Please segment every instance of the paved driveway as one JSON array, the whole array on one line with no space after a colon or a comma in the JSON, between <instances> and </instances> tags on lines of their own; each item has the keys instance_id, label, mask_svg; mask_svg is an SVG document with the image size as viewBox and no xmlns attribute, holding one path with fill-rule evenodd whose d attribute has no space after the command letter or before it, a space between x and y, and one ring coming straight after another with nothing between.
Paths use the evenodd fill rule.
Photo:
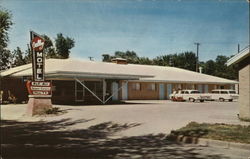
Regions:
<instances>
[{"instance_id":1,"label":"paved driveway","mask_svg":"<svg viewBox=\"0 0 250 159\"><path fill-rule=\"evenodd\" d=\"M213 147L203 147L195 145L185 144L178 144L169 142L164 139L164 134L168 133L173 129L179 128L191 121L216 123L245 124L250 124L237 119L237 102L228 102L220 103L216 102L194 103L177 103L169 101L129 101L130 103L121 105L69 106L63 106L55 105L63 110L67 110L67 113L58 116L38 117L31 117L23 116L27 105L5 105L1 106L1 135L3 140L1 142L2 151L0 155L4 158L42 158L40 159L54 158L67 159L84 158L88 159L92 158L125 159L136 158L189 159L238 159L247 158L250 154L249 150L239 149L229 149ZM43 122L26 122L29 121L41 121ZM163 135L158 133L164 133Z\"/></svg>"},{"instance_id":2,"label":"paved driveway","mask_svg":"<svg viewBox=\"0 0 250 159\"><path fill-rule=\"evenodd\" d=\"M128 104L116 105L103 105L81 106L63 106L55 105L55 107L59 107L63 110L67 110L69 112L60 116L48 117L41 117L31 118L23 116L26 105L2 105L2 119L16 119L20 121L32 121L37 120L52 121L64 119L68 119L73 121L88 120L88 122L78 122L74 125L66 127L72 129L88 128L90 126L106 122L110 122L122 124L137 124L135 127L116 133L117 137L122 136L131 136L164 133L169 133L172 129L177 129L192 121L200 122L219 123L239 124L246 125L250 123L244 122L238 120L237 115L238 111L237 102L210 102L200 103L182 102L160 101L135 101L128 101Z\"/></svg>"}]
</instances>

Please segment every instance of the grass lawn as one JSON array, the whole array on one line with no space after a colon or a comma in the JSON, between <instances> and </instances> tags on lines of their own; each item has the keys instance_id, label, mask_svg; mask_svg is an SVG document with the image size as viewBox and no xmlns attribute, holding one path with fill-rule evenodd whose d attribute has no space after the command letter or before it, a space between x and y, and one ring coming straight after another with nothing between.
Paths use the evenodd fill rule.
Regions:
<instances>
[{"instance_id":1,"label":"grass lawn","mask_svg":"<svg viewBox=\"0 0 250 159\"><path fill-rule=\"evenodd\" d=\"M215 124L201 123L201 124L194 122L192 122L187 125L186 126L179 129L171 132L170 136L182 135L192 137L199 137L217 140L221 140L225 141L234 142L245 143L250 144L250 126L235 125L223 124Z\"/></svg>"}]
</instances>

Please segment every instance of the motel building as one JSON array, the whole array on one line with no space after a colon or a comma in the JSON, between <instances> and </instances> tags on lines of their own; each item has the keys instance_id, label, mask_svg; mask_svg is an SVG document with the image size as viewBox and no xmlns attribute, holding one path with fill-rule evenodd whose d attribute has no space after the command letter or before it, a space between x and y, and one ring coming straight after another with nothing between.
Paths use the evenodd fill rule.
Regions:
<instances>
[{"instance_id":1,"label":"motel building","mask_svg":"<svg viewBox=\"0 0 250 159\"><path fill-rule=\"evenodd\" d=\"M74 59L49 59L45 61L45 79L52 82L52 104L88 104L92 103L97 104L105 104L113 101L128 100L165 100L169 99L169 95L175 90L182 89L196 89L204 93L208 93L215 89L236 89L238 82L204 74L173 67L145 65L132 64L128 64L125 59L118 58L109 63L110 62L99 62ZM32 79L32 64L26 64L1 72L1 91L3 91L3 101L7 100L10 95L16 97L17 103L20 102L28 101L28 92L25 85L26 81Z\"/></svg>"}]
</instances>

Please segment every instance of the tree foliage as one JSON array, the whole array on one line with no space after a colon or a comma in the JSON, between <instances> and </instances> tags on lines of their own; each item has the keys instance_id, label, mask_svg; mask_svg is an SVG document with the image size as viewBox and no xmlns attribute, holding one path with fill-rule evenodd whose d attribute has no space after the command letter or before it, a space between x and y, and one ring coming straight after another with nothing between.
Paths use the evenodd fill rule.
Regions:
<instances>
[{"instance_id":1,"label":"tree foliage","mask_svg":"<svg viewBox=\"0 0 250 159\"><path fill-rule=\"evenodd\" d=\"M9 11L6 10L0 7L0 45L1 49L5 48L5 46L6 48L9 40L8 33L9 30L13 24L12 20L12 16Z\"/></svg>"},{"instance_id":2,"label":"tree foliage","mask_svg":"<svg viewBox=\"0 0 250 159\"><path fill-rule=\"evenodd\" d=\"M0 59L0 71L5 69L9 68L11 64L12 56L11 52L6 48L8 44L9 39L8 34L9 29L10 29L13 24L12 20L12 16L10 12L0 7L0 54L1 52Z\"/></svg>"},{"instance_id":3,"label":"tree foliage","mask_svg":"<svg viewBox=\"0 0 250 159\"><path fill-rule=\"evenodd\" d=\"M1 49L0 64L0 71L3 70L5 70L11 67L13 56L11 53L11 51L7 49L3 49L2 51Z\"/></svg>"},{"instance_id":4,"label":"tree foliage","mask_svg":"<svg viewBox=\"0 0 250 159\"><path fill-rule=\"evenodd\" d=\"M167 55L159 56L153 59L153 64L161 66L172 66L181 68L186 69L193 71L195 71L196 67L196 58L195 53L191 52L183 52L185 53L175 54L171 54Z\"/></svg>"},{"instance_id":5,"label":"tree foliage","mask_svg":"<svg viewBox=\"0 0 250 159\"><path fill-rule=\"evenodd\" d=\"M23 53L19 47L18 47L13 51L12 55L13 53L13 62L12 66L14 66L14 67L23 65L27 63L25 57L24 53Z\"/></svg>"},{"instance_id":6,"label":"tree foliage","mask_svg":"<svg viewBox=\"0 0 250 159\"><path fill-rule=\"evenodd\" d=\"M62 33L59 33L56 39L55 38L56 48L53 44L53 40L52 42L51 38L44 34L45 35L42 35L45 40L44 50L46 59L47 58L64 58L62 59L68 58L70 53L70 49L74 47L74 40L68 37L64 38L62 35ZM31 51L29 46L27 50L24 51L24 52L18 47L14 50L13 51L9 51L8 49L2 47L3 45L1 45L1 56L0 62L1 62L0 70L4 70L10 68L10 67L14 67L26 64L32 62L32 56ZM7 40L6 43L4 46L7 46Z\"/></svg>"},{"instance_id":7,"label":"tree foliage","mask_svg":"<svg viewBox=\"0 0 250 159\"><path fill-rule=\"evenodd\" d=\"M42 35L45 41L44 47L44 51L46 55L45 54L46 58L59 58L59 56L56 52L52 41L48 36L44 34L45 35Z\"/></svg>"},{"instance_id":8,"label":"tree foliage","mask_svg":"<svg viewBox=\"0 0 250 159\"><path fill-rule=\"evenodd\" d=\"M195 53L191 52L187 52L176 54L178 53L159 56L155 57L157 58L150 59L146 57L140 57L133 51L125 51L127 52L116 51L113 55L105 54L101 55L103 56L103 61L106 62L110 62L112 58L116 58L118 57L127 59L128 63L137 64L153 65L166 66L171 66L185 69L193 71L197 70L196 69L196 57ZM203 73L229 79L234 79L234 80L238 78L238 74L237 67L236 65L230 66L226 66L226 63L229 58L229 57L219 55L215 60L209 60L205 62L201 61L199 63L199 67L200 65L203 69Z\"/></svg>"},{"instance_id":9,"label":"tree foliage","mask_svg":"<svg viewBox=\"0 0 250 159\"><path fill-rule=\"evenodd\" d=\"M55 39L56 51L56 52L59 56L59 57L64 59L69 58L70 50L70 49L74 47L75 42L74 39L68 37L64 37L62 33L58 33L60 34L57 34L57 38Z\"/></svg>"}]
</instances>

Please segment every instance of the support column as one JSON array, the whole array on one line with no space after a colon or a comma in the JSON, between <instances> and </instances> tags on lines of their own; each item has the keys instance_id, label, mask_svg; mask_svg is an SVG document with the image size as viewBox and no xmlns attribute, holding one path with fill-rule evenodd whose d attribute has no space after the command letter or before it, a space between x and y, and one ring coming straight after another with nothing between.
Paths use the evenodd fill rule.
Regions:
<instances>
[{"instance_id":1,"label":"support column","mask_svg":"<svg viewBox=\"0 0 250 159\"><path fill-rule=\"evenodd\" d=\"M105 101L106 91L106 82L104 78L103 81L103 105Z\"/></svg>"}]
</instances>

